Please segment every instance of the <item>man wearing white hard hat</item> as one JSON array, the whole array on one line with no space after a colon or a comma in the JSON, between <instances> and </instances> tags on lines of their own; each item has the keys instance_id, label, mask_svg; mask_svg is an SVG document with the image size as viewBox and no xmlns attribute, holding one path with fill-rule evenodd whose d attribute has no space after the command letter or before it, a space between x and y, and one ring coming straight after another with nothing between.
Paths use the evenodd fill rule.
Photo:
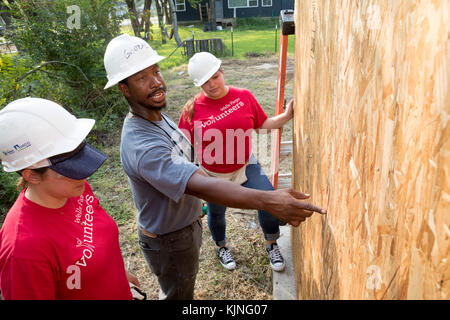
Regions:
<instances>
[{"instance_id":1,"label":"man wearing white hard hat","mask_svg":"<svg viewBox=\"0 0 450 320\"><path fill-rule=\"evenodd\" d=\"M77 119L62 107L52 101L36 98L24 98L12 102L0 111L0 157L4 171L17 172L21 175L19 183L21 193L6 217L0 232L0 288L4 299L84 299L132 299L129 282L133 281L135 285L140 285L135 277L126 273L118 241L118 229L112 218L101 208L86 179L94 173L106 159L105 155L84 141L96 121L90 119Z\"/></svg>"},{"instance_id":2,"label":"man wearing white hard hat","mask_svg":"<svg viewBox=\"0 0 450 320\"><path fill-rule=\"evenodd\" d=\"M210 177L195 164L194 153L189 139L177 129L177 125L162 111L166 105L166 86L158 65L162 58L143 39L126 35L120 35L110 41L105 52L104 63L108 79L106 89L116 84L128 101L130 112L124 120L121 141L121 157L122 165L128 177L137 211L139 243L150 269L157 275L160 286L160 299L193 299L195 281L198 270L202 231L200 216L202 205L199 198L231 207L249 209L261 209L269 211L278 218L297 226L314 212L327 213L324 209L303 201L308 195L288 189L269 191L264 191L249 189L221 179Z\"/></svg>"}]
</instances>

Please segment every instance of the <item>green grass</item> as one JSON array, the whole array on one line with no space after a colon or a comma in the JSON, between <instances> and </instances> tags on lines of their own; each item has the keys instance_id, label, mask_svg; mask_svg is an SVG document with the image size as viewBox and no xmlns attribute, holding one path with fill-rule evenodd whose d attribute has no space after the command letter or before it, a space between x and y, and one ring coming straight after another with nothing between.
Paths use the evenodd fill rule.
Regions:
<instances>
[{"instance_id":1,"label":"green grass","mask_svg":"<svg viewBox=\"0 0 450 320\"><path fill-rule=\"evenodd\" d=\"M107 161L103 164L95 174L91 176L88 180L95 194L101 194L100 200L100 204L114 219L119 226L126 224L135 216L135 208L132 199L131 191L126 179L126 175L122 168L120 160L120 151L119 146L116 142L114 145L105 147L96 146L104 152L108 157Z\"/></svg>"},{"instance_id":2,"label":"green grass","mask_svg":"<svg viewBox=\"0 0 450 320\"><path fill-rule=\"evenodd\" d=\"M252 19L244 19L238 20L238 26L233 28L233 35L230 28L225 29L221 31L203 32L203 24L194 24L189 26L183 25L179 25L179 33L181 40L191 39L194 35L194 39L202 39L221 38L226 50L225 56L231 57L232 53L234 58L245 59L247 53L255 53L263 55L272 53L279 50L279 29L275 30L276 19L262 19L258 20L254 18ZM161 44L161 34L157 26L153 26L151 30L153 37L149 42L153 49L167 58L160 63L161 68L165 69L187 63L188 59L184 54L184 48L181 47L176 50L177 46L174 39L168 40L166 44ZM288 53L294 54L294 38L290 35L288 45ZM134 35L131 26L123 26L122 32ZM167 27L169 34L171 27Z\"/></svg>"}]
</instances>

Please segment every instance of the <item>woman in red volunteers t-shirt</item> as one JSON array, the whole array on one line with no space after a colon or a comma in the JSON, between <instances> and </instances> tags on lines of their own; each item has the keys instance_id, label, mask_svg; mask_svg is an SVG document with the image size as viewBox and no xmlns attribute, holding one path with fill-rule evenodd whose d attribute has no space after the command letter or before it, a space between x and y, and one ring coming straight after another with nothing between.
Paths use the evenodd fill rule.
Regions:
<instances>
[{"instance_id":1,"label":"woman in red volunteers t-shirt","mask_svg":"<svg viewBox=\"0 0 450 320\"><path fill-rule=\"evenodd\" d=\"M197 157L202 167L209 175L229 180L250 188L264 190L273 190L273 186L262 170L260 164L252 154L252 135L253 129L260 133L262 128L267 130L280 128L292 118L293 106L293 100L290 101L284 113L275 117L269 118L249 90L225 85L224 72L221 68L221 61L211 54L203 51L194 55L189 61L188 72L195 86L200 86L202 90L197 96L186 103L179 121L179 126L191 140L194 146ZM221 264L227 269L231 270L237 267L226 244L226 222L225 215L226 207L212 203L208 203L208 223L212 236L218 247L218 254ZM266 248L272 269L276 271L284 270L285 264L276 241L280 236L279 220L266 211L259 210L258 215L260 224L267 242Z\"/></svg>"},{"instance_id":2,"label":"woman in red volunteers t-shirt","mask_svg":"<svg viewBox=\"0 0 450 320\"><path fill-rule=\"evenodd\" d=\"M77 119L60 106L51 101L37 98L26 98L14 101L0 111L0 156L5 172L17 171L21 176L19 184L23 190L7 215L0 231L0 288L3 299L84 299L132 299L129 282L139 287L138 278L126 273L118 241L118 228L114 221L102 208L85 179L95 172L106 159L104 154L83 141L96 121L89 119Z\"/></svg>"}]
</instances>

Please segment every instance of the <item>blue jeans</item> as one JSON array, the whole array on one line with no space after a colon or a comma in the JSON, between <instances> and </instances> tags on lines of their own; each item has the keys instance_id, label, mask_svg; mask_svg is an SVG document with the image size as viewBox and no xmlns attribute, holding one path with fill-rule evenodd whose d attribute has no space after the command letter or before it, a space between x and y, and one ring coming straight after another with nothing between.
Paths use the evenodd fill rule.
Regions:
<instances>
[{"instance_id":1,"label":"blue jeans","mask_svg":"<svg viewBox=\"0 0 450 320\"><path fill-rule=\"evenodd\" d=\"M225 215L226 207L222 205L208 202L207 204L208 208L208 216L207 214L208 225L213 239L218 246L226 246L226 222ZM253 163L250 160L246 170L247 181L241 185L252 189L265 190L274 190L274 189L270 181L263 171L259 162ZM267 212L262 210L258 210L258 216L260 225L264 234L265 240L270 241L276 240L280 237L279 219Z\"/></svg>"}]
</instances>

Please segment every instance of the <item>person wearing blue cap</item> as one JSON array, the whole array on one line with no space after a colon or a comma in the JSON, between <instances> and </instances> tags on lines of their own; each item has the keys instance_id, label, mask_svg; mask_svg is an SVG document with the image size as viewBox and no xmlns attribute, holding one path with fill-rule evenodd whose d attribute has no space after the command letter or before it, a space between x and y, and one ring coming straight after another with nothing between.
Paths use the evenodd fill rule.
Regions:
<instances>
[{"instance_id":1,"label":"person wearing blue cap","mask_svg":"<svg viewBox=\"0 0 450 320\"><path fill-rule=\"evenodd\" d=\"M16 201L7 214L0 232L0 288L3 299L42 299L49 300L133 299L130 282L139 287L138 278L126 273L118 239L118 228L114 221L101 207L86 179L96 171L108 157L84 141L96 121L90 119L78 119L54 102L38 98L24 98L12 102L0 111L0 158L5 172L16 172L20 174L18 185L21 191Z\"/></svg>"}]
</instances>

